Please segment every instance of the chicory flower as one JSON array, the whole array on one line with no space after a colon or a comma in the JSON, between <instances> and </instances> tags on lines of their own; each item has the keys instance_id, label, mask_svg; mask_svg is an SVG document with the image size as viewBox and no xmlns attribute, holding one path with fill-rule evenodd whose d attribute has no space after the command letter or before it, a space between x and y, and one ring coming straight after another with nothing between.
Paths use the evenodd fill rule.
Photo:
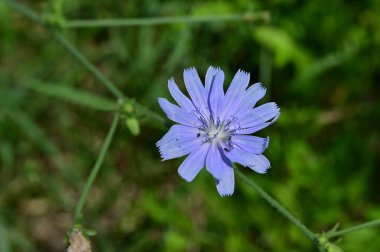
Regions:
<instances>
[{"instance_id":1,"label":"chicory flower","mask_svg":"<svg viewBox=\"0 0 380 252\"><path fill-rule=\"evenodd\" d=\"M178 105L173 104L163 97L158 99L159 104L169 119L177 123L171 127L167 133L157 143L162 159L168 160L188 155L178 169L179 175L189 182L193 180L204 166L215 179L218 192L221 196L232 195L234 191L234 173L232 162L240 163L258 173L265 173L270 166L270 162L262 154L269 144L269 139L250 135L268 126L278 119L280 111L275 102L266 103L255 108L256 103L264 96L266 91L259 82L248 87L250 78L249 73L239 70L225 93L223 88L224 72L219 68L209 67L206 76L204 86L195 68L185 69L184 74L184 80L190 99L180 91L173 78L168 81L169 91Z\"/></svg>"}]
</instances>

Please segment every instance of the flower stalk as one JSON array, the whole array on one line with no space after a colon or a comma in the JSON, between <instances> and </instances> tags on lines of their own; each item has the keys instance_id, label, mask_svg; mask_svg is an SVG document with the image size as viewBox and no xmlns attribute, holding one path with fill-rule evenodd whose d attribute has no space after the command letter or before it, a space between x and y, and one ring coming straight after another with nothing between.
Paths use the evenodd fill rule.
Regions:
<instances>
[{"instance_id":1,"label":"flower stalk","mask_svg":"<svg viewBox=\"0 0 380 252\"><path fill-rule=\"evenodd\" d=\"M253 189L270 205L274 208L282 215L286 218L292 223L308 238L312 241L315 242L317 241L317 236L309 229L297 218L292 214L284 207L277 201L273 198L265 191L259 186L251 179L249 179L240 171L241 170L235 169L240 179Z\"/></svg>"},{"instance_id":2,"label":"flower stalk","mask_svg":"<svg viewBox=\"0 0 380 252\"><path fill-rule=\"evenodd\" d=\"M91 188L97 176L105 157L107 153L113 138L119 121L120 115L119 109L115 113L111 126L105 140L103 144L100 152L95 164L91 170L89 177L87 179L79 200L76 205L74 219L75 226L81 226L82 222L82 215L83 209L85 202L88 197Z\"/></svg>"}]
</instances>

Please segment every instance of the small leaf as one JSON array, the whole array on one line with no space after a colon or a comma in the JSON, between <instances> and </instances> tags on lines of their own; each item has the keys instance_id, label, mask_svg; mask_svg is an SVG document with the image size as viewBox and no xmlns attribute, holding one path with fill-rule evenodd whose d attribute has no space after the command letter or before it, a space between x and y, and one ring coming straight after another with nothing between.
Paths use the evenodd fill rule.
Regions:
<instances>
[{"instance_id":1,"label":"small leaf","mask_svg":"<svg viewBox=\"0 0 380 252\"><path fill-rule=\"evenodd\" d=\"M332 243L329 243L325 245L327 252L343 252L343 250L339 247L336 245Z\"/></svg>"},{"instance_id":2,"label":"small leaf","mask_svg":"<svg viewBox=\"0 0 380 252\"><path fill-rule=\"evenodd\" d=\"M88 229L86 228L82 230L84 235L90 237L90 236L94 236L97 235L97 231L92 229Z\"/></svg>"},{"instance_id":3,"label":"small leaf","mask_svg":"<svg viewBox=\"0 0 380 252\"><path fill-rule=\"evenodd\" d=\"M132 135L135 135L136 136L140 134L140 127L139 122L136 118L132 117L130 117L126 119L126 125L130 131Z\"/></svg>"},{"instance_id":4,"label":"small leaf","mask_svg":"<svg viewBox=\"0 0 380 252\"><path fill-rule=\"evenodd\" d=\"M132 102L126 102L123 107L123 109L127 114L131 114L134 110L134 108Z\"/></svg>"}]
</instances>

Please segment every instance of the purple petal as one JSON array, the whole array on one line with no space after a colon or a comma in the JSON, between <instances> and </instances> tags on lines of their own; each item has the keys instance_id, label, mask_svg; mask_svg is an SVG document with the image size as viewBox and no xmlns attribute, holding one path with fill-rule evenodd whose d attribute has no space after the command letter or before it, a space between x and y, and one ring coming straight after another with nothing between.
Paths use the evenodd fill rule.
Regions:
<instances>
[{"instance_id":1,"label":"purple petal","mask_svg":"<svg viewBox=\"0 0 380 252\"><path fill-rule=\"evenodd\" d=\"M170 93L174 99L180 106L182 108L188 112L190 113L195 110L194 106L189 98L184 95L180 90L176 84L173 78L172 78L168 80L168 86Z\"/></svg>"},{"instance_id":2,"label":"purple petal","mask_svg":"<svg viewBox=\"0 0 380 252\"><path fill-rule=\"evenodd\" d=\"M216 120L219 114L223 109L224 105L224 92L223 87L224 77L224 73L220 68L216 68L210 67L207 72L206 77L206 85L207 103L210 113L214 120L215 118Z\"/></svg>"},{"instance_id":3,"label":"purple petal","mask_svg":"<svg viewBox=\"0 0 380 252\"><path fill-rule=\"evenodd\" d=\"M186 89L187 89L192 101L196 107L202 115L208 117L208 112L206 98L205 92L205 88L203 85L195 68L185 69L183 76L184 74L184 78Z\"/></svg>"},{"instance_id":4,"label":"purple petal","mask_svg":"<svg viewBox=\"0 0 380 252\"><path fill-rule=\"evenodd\" d=\"M179 175L187 181L190 182L193 180L203 167L204 166L206 157L210 147L210 145L206 143L207 144L203 144L198 148L192 152L190 154L183 162L179 168L178 171Z\"/></svg>"},{"instance_id":5,"label":"purple petal","mask_svg":"<svg viewBox=\"0 0 380 252\"><path fill-rule=\"evenodd\" d=\"M261 84L262 83L255 83L246 90L244 100L245 104L244 105L250 108L253 108L259 100L265 96L266 90Z\"/></svg>"},{"instance_id":6,"label":"purple petal","mask_svg":"<svg viewBox=\"0 0 380 252\"><path fill-rule=\"evenodd\" d=\"M215 179L220 180L224 177L226 172L227 172L228 168L232 166L231 162L230 162L221 150L216 143L212 143L206 159L206 168L209 173L212 174Z\"/></svg>"},{"instance_id":7,"label":"purple petal","mask_svg":"<svg viewBox=\"0 0 380 252\"><path fill-rule=\"evenodd\" d=\"M233 114L233 111L238 107L237 105L242 98L242 96L244 93L249 83L250 77L249 73L239 70L234 77L229 88L228 89L226 93L225 100L225 108L226 108L223 114L222 115L222 119L228 117Z\"/></svg>"},{"instance_id":8,"label":"purple petal","mask_svg":"<svg viewBox=\"0 0 380 252\"><path fill-rule=\"evenodd\" d=\"M234 146L231 150L227 152L227 150L225 153L228 158L233 162L239 163L244 166L249 168L258 173L265 173L270 166L270 163L266 157L262 155L253 154L246 151L242 149L237 146Z\"/></svg>"},{"instance_id":9,"label":"purple petal","mask_svg":"<svg viewBox=\"0 0 380 252\"><path fill-rule=\"evenodd\" d=\"M279 118L280 114L279 112L273 119L267 122L259 124L258 125L247 128L238 129L237 133L238 132L240 134L251 134L261 130L262 129L263 129L274 123Z\"/></svg>"},{"instance_id":10,"label":"purple petal","mask_svg":"<svg viewBox=\"0 0 380 252\"><path fill-rule=\"evenodd\" d=\"M280 111L275 102L270 102L272 103L267 103L253 109L248 109L245 113L241 113L237 116L239 116L240 129L238 129L237 133L242 134L250 134L262 129L266 127L278 119Z\"/></svg>"},{"instance_id":11,"label":"purple petal","mask_svg":"<svg viewBox=\"0 0 380 252\"><path fill-rule=\"evenodd\" d=\"M241 113L245 113L254 107L258 100L259 100L265 95L266 89L262 87L260 83L256 83L251 86L246 90L244 92L240 98L235 100L234 104L228 108L228 115L232 115L235 117L241 117Z\"/></svg>"},{"instance_id":12,"label":"purple petal","mask_svg":"<svg viewBox=\"0 0 380 252\"><path fill-rule=\"evenodd\" d=\"M229 196L233 194L234 190L234 172L232 167L228 167L228 168L224 176L221 180L217 181L217 189L219 193L222 197L225 196Z\"/></svg>"},{"instance_id":13,"label":"purple petal","mask_svg":"<svg viewBox=\"0 0 380 252\"><path fill-rule=\"evenodd\" d=\"M175 122L185 125L189 126L194 127L197 121L197 120L196 116L173 104L168 101L167 99L163 98L158 98L158 100L159 104L169 119Z\"/></svg>"},{"instance_id":14,"label":"purple petal","mask_svg":"<svg viewBox=\"0 0 380 252\"><path fill-rule=\"evenodd\" d=\"M266 148L268 147L269 143L269 137L265 138L257 137L258 136L242 135L233 135L231 139L232 140L233 144L238 146L242 149L250 153L255 154L259 154L263 153Z\"/></svg>"},{"instance_id":15,"label":"purple petal","mask_svg":"<svg viewBox=\"0 0 380 252\"><path fill-rule=\"evenodd\" d=\"M198 135L199 130L196 128L189 127L181 125L173 125L169 130L156 144L159 149L162 159L165 160L171 159L183 156L188 154L196 149L198 149L202 143L202 140Z\"/></svg>"},{"instance_id":16,"label":"purple petal","mask_svg":"<svg viewBox=\"0 0 380 252\"><path fill-rule=\"evenodd\" d=\"M210 90L211 85L213 81L213 79L219 71L221 71L220 69L212 66L210 66L207 71L206 73L205 82L205 93L208 94Z\"/></svg>"}]
</instances>

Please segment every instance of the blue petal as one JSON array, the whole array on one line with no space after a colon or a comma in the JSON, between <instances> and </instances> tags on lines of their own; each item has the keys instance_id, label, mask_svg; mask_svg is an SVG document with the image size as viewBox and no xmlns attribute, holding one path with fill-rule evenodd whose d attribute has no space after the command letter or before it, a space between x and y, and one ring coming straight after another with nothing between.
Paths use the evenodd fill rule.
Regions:
<instances>
[{"instance_id":1,"label":"blue petal","mask_svg":"<svg viewBox=\"0 0 380 252\"><path fill-rule=\"evenodd\" d=\"M168 86L170 93L174 99L180 106L182 108L188 112L190 113L195 110L194 106L190 99L183 94L178 87L175 82L173 78L172 78L168 80Z\"/></svg>"},{"instance_id":2,"label":"blue petal","mask_svg":"<svg viewBox=\"0 0 380 252\"><path fill-rule=\"evenodd\" d=\"M240 134L251 134L260 131L260 130L265 128L269 126L275 122L279 118L280 114L279 112L273 119L267 122L259 124L258 125L247 128L242 128L237 131Z\"/></svg>"},{"instance_id":3,"label":"blue petal","mask_svg":"<svg viewBox=\"0 0 380 252\"><path fill-rule=\"evenodd\" d=\"M259 100L265 96L266 90L261 84L262 83L255 83L246 90L244 100L244 106L246 106L250 108L254 107Z\"/></svg>"},{"instance_id":4,"label":"blue petal","mask_svg":"<svg viewBox=\"0 0 380 252\"><path fill-rule=\"evenodd\" d=\"M266 90L260 83L256 83L244 91L241 98L236 100L233 106L226 107L225 113L227 117L223 117L225 118L229 117L230 119L237 118L239 123L238 127L241 129L237 133L244 134L249 134L257 131L269 125L271 123L266 123L258 127L246 129L246 126L243 131L241 125L245 124L244 120L248 118L248 119L252 119L252 113L257 112L251 108L254 107L258 100L259 100L266 94Z\"/></svg>"},{"instance_id":5,"label":"blue petal","mask_svg":"<svg viewBox=\"0 0 380 252\"><path fill-rule=\"evenodd\" d=\"M233 162L239 163L244 166L249 168L258 173L265 173L270 166L270 163L266 157L262 155L253 154L246 151L242 149L237 146L235 146L230 150L225 152L226 156Z\"/></svg>"},{"instance_id":6,"label":"blue petal","mask_svg":"<svg viewBox=\"0 0 380 252\"><path fill-rule=\"evenodd\" d=\"M222 115L222 119L228 117L233 114L234 110L240 106L236 106L242 98L242 96L244 93L249 83L250 77L249 73L239 70L234 77L229 88L228 89L225 96L225 108L226 108L223 114Z\"/></svg>"},{"instance_id":7,"label":"blue petal","mask_svg":"<svg viewBox=\"0 0 380 252\"><path fill-rule=\"evenodd\" d=\"M219 193L222 197L225 196L229 196L233 194L234 190L234 172L232 167L229 167L226 172L224 176L221 180L217 180L217 189Z\"/></svg>"},{"instance_id":8,"label":"blue petal","mask_svg":"<svg viewBox=\"0 0 380 252\"><path fill-rule=\"evenodd\" d=\"M224 154L221 150L216 143L212 143L206 160L206 168L209 173L212 174L215 179L220 180L224 177L229 167L231 167L231 163Z\"/></svg>"},{"instance_id":9,"label":"blue petal","mask_svg":"<svg viewBox=\"0 0 380 252\"><path fill-rule=\"evenodd\" d=\"M206 97L205 88L203 85L195 68L189 68L191 69L186 69L184 72L184 78L186 89L187 89L192 101L196 107L202 115L208 117L209 113L208 113Z\"/></svg>"},{"instance_id":10,"label":"blue petal","mask_svg":"<svg viewBox=\"0 0 380 252\"><path fill-rule=\"evenodd\" d=\"M233 135L231 139L231 140L233 144L238 146L242 149L253 154L259 154L263 153L266 148L268 147L269 143L269 137L265 138L263 138L255 136L245 135Z\"/></svg>"},{"instance_id":11,"label":"blue petal","mask_svg":"<svg viewBox=\"0 0 380 252\"><path fill-rule=\"evenodd\" d=\"M235 100L234 104L228 108L228 116L232 115L233 117L237 117L237 118L241 117L241 114L243 114L252 109L257 102L259 100L265 95L266 91L267 90L263 87L262 87L260 83L256 83L251 86L246 90L244 92L239 99Z\"/></svg>"},{"instance_id":12,"label":"blue petal","mask_svg":"<svg viewBox=\"0 0 380 252\"><path fill-rule=\"evenodd\" d=\"M212 81L214 77L217 73L218 72L218 68L211 66L210 66L207 71L206 73L205 82L205 89L206 93L209 93L210 88Z\"/></svg>"},{"instance_id":13,"label":"blue petal","mask_svg":"<svg viewBox=\"0 0 380 252\"><path fill-rule=\"evenodd\" d=\"M217 75L219 71L220 71L224 72L219 68L215 68L217 67L210 66L207 71L206 73L205 82L205 93L208 94L210 90L211 85L215 76Z\"/></svg>"},{"instance_id":14,"label":"blue petal","mask_svg":"<svg viewBox=\"0 0 380 252\"><path fill-rule=\"evenodd\" d=\"M198 149L202 143L202 139L198 135L199 130L196 128L189 127L181 125L173 125L169 130L156 144L159 149L162 159L165 160L171 159L183 156L188 154L196 149Z\"/></svg>"},{"instance_id":15,"label":"blue petal","mask_svg":"<svg viewBox=\"0 0 380 252\"><path fill-rule=\"evenodd\" d=\"M268 126L278 119L280 112L280 110L274 101L270 103L267 103L253 109L249 109L244 114L243 112L238 115L240 125L240 129L238 129L237 133L242 134L250 134L262 129Z\"/></svg>"},{"instance_id":16,"label":"blue petal","mask_svg":"<svg viewBox=\"0 0 380 252\"><path fill-rule=\"evenodd\" d=\"M173 104L168 101L167 99L163 98L158 98L158 100L159 104L169 119L175 122L189 126L194 127L198 119L197 120L196 116Z\"/></svg>"},{"instance_id":17,"label":"blue petal","mask_svg":"<svg viewBox=\"0 0 380 252\"><path fill-rule=\"evenodd\" d=\"M206 85L207 103L209 110L211 117L216 120L219 115L220 111L222 111L224 107L224 92L223 88L224 76L224 72L219 68L210 67L207 72L206 75Z\"/></svg>"},{"instance_id":18,"label":"blue petal","mask_svg":"<svg viewBox=\"0 0 380 252\"><path fill-rule=\"evenodd\" d=\"M190 182L193 180L203 167L204 166L206 157L209 150L210 145L206 143L198 147L197 149L190 153L190 155L185 159L181 165L178 170L179 175L187 181Z\"/></svg>"}]
</instances>

